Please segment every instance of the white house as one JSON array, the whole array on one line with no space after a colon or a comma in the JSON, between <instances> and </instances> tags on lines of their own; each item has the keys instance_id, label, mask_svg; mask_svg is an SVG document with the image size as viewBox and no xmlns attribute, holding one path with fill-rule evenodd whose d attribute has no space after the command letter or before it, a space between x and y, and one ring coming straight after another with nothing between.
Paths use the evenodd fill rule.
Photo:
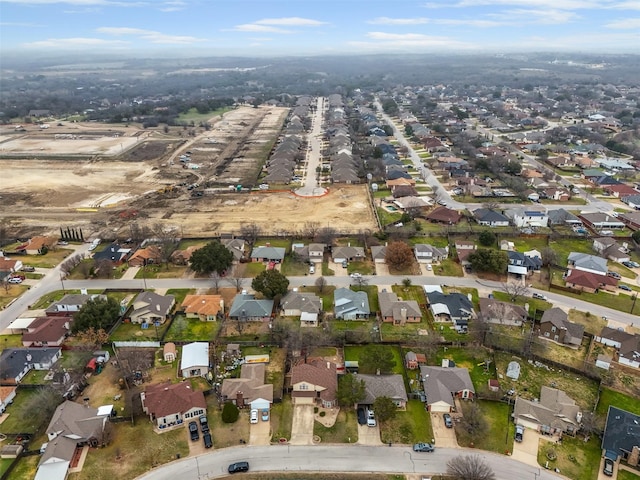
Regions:
<instances>
[{"instance_id":1,"label":"white house","mask_svg":"<svg viewBox=\"0 0 640 480\"><path fill-rule=\"evenodd\" d=\"M194 342L183 346L182 351L182 355L180 369L184 378L202 376L200 377L205 377L209 371L209 344L205 342Z\"/></svg>"},{"instance_id":2,"label":"white house","mask_svg":"<svg viewBox=\"0 0 640 480\"><path fill-rule=\"evenodd\" d=\"M547 227L549 220L546 209L545 207L530 206L526 207L522 207L510 210L505 213L512 221L515 226L519 228L540 227Z\"/></svg>"}]
</instances>

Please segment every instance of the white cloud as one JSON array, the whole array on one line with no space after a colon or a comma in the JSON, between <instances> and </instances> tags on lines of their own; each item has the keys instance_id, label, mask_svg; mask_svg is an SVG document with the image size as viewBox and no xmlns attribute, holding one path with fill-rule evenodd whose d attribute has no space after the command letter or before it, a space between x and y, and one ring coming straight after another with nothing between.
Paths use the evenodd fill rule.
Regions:
<instances>
[{"instance_id":1,"label":"white cloud","mask_svg":"<svg viewBox=\"0 0 640 480\"><path fill-rule=\"evenodd\" d=\"M365 35L373 41L368 42L360 41L349 42L350 45L362 48L384 48L388 49L401 48L428 48L432 47L445 48L473 48L473 46L450 38L411 33L399 34L383 32L369 32Z\"/></svg>"},{"instance_id":2,"label":"white cloud","mask_svg":"<svg viewBox=\"0 0 640 480\"><path fill-rule=\"evenodd\" d=\"M627 19L622 19L618 20L605 24L605 28L616 29L636 29L640 30L640 18L629 18Z\"/></svg>"},{"instance_id":3,"label":"white cloud","mask_svg":"<svg viewBox=\"0 0 640 480\"><path fill-rule=\"evenodd\" d=\"M202 39L190 36L186 36L170 35L155 31L128 27L101 27L97 29L97 31L105 34L117 36L136 36L151 43L162 44L190 44L202 41Z\"/></svg>"},{"instance_id":4,"label":"white cloud","mask_svg":"<svg viewBox=\"0 0 640 480\"><path fill-rule=\"evenodd\" d=\"M230 30L244 32L272 33L277 33L286 34L293 33L292 31L266 25L250 24L240 24L242 25L237 25Z\"/></svg>"},{"instance_id":5,"label":"white cloud","mask_svg":"<svg viewBox=\"0 0 640 480\"><path fill-rule=\"evenodd\" d=\"M23 46L30 48L53 48L57 49L80 48L105 47L125 47L130 45L130 42L118 40L109 40L97 38L76 37L74 38L70 38L50 39L23 44Z\"/></svg>"},{"instance_id":6,"label":"white cloud","mask_svg":"<svg viewBox=\"0 0 640 480\"><path fill-rule=\"evenodd\" d=\"M296 17L285 17L281 18L270 18L259 20L252 23L262 25L270 25L293 26L310 26L314 27L317 26L326 25L326 22L323 22L311 19Z\"/></svg>"},{"instance_id":7,"label":"white cloud","mask_svg":"<svg viewBox=\"0 0 640 480\"><path fill-rule=\"evenodd\" d=\"M395 25L413 25L426 24L430 22L430 19L424 17L408 18L400 18L380 17L375 18L366 22L370 24Z\"/></svg>"},{"instance_id":8,"label":"white cloud","mask_svg":"<svg viewBox=\"0 0 640 480\"><path fill-rule=\"evenodd\" d=\"M488 17L512 24L516 22L522 24L561 24L568 23L579 18L576 13L567 11L551 9L515 9L511 10L506 10L499 13L487 15Z\"/></svg>"}]
</instances>

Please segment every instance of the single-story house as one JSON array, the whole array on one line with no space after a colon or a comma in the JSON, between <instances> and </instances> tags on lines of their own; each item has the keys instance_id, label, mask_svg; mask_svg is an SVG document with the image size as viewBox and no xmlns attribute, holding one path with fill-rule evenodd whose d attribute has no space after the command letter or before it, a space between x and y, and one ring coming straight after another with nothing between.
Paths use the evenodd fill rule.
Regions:
<instances>
[{"instance_id":1,"label":"single-story house","mask_svg":"<svg viewBox=\"0 0 640 480\"><path fill-rule=\"evenodd\" d=\"M626 462L633 467L640 465L640 427L640 416L613 406L609 406L601 447L603 452L613 454L614 459L619 459Z\"/></svg>"},{"instance_id":2,"label":"single-story house","mask_svg":"<svg viewBox=\"0 0 640 480\"><path fill-rule=\"evenodd\" d=\"M624 196L621 199L622 202L627 204L628 205L632 208L636 209L640 209L640 193Z\"/></svg>"},{"instance_id":3,"label":"single-story house","mask_svg":"<svg viewBox=\"0 0 640 480\"><path fill-rule=\"evenodd\" d=\"M640 230L640 212L633 211L635 212L627 212L619 215L619 219L623 221L628 228L634 231Z\"/></svg>"},{"instance_id":4,"label":"single-story house","mask_svg":"<svg viewBox=\"0 0 640 480\"><path fill-rule=\"evenodd\" d=\"M282 247L273 247L269 245L259 246L255 247L251 253L250 257L252 261L263 262L271 262L280 263L284 260L286 249Z\"/></svg>"},{"instance_id":5,"label":"single-story house","mask_svg":"<svg viewBox=\"0 0 640 480\"><path fill-rule=\"evenodd\" d=\"M229 318L244 321L269 321L272 316L275 301L267 299L256 299L255 295L243 293L235 296L229 312Z\"/></svg>"},{"instance_id":6,"label":"single-story house","mask_svg":"<svg viewBox=\"0 0 640 480\"><path fill-rule=\"evenodd\" d=\"M554 307L545 311L542 316L539 329L539 336L552 340L559 343L572 346L577 348L581 345L584 332L584 326L569 321L567 313L557 307Z\"/></svg>"},{"instance_id":7,"label":"single-story house","mask_svg":"<svg viewBox=\"0 0 640 480\"><path fill-rule=\"evenodd\" d=\"M437 291L433 291L426 294L429 304L429 308L436 322L452 322L459 331L466 331L470 319L475 317L472 303L467 296L457 292L448 294L444 294Z\"/></svg>"},{"instance_id":8,"label":"single-story house","mask_svg":"<svg viewBox=\"0 0 640 480\"><path fill-rule=\"evenodd\" d=\"M140 395L143 410L158 429L162 432L176 426L185 425L191 420L196 419L207 412L207 405L203 392L191 389L190 382L182 382L174 384L169 382L148 386Z\"/></svg>"},{"instance_id":9,"label":"single-story house","mask_svg":"<svg viewBox=\"0 0 640 480\"><path fill-rule=\"evenodd\" d=\"M52 347L61 346L70 333L70 325L72 321L71 317L53 316L46 317L38 317L30 324L26 332L22 336L22 343L24 347L40 347L45 346Z\"/></svg>"},{"instance_id":10,"label":"single-story house","mask_svg":"<svg viewBox=\"0 0 640 480\"><path fill-rule=\"evenodd\" d=\"M385 263L386 253L387 247L388 246L385 245L381 246L371 246L371 252L372 260L376 263Z\"/></svg>"},{"instance_id":11,"label":"single-story house","mask_svg":"<svg viewBox=\"0 0 640 480\"><path fill-rule=\"evenodd\" d=\"M281 300L280 307L284 316L300 317L304 312L318 314L322 309L322 299L318 297L315 293L309 292L289 291Z\"/></svg>"},{"instance_id":12,"label":"single-story house","mask_svg":"<svg viewBox=\"0 0 640 480\"><path fill-rule=\"evenodd\" d=\"M8 406L12 403L16 395L17 388L14 386L0 386L0 415L5 411Z\"/></svg>"},{"instance_id":13,"label":"single-story house","mask_svg":"<svg viewBox=\"0 0 640 480\"><path fill-rule=\"evenodd\" d=\"M234 258L234 262L238 262L244 257L246 244L244 239L240 238L232 238L230 239L221 239L220 243L225 246L228 250L232 252Z\"/></svg>"},{"instance_id":14,"label":"single-story house","mask_svg":"<svg viewBox=\"0 0 640 480\"><path fill-rule=\"evenodd\" d=\"M0 250L0 280L12 273L15 273L19 271L23 268L23 264L21 260L14 260L4 256Z\"/></svg>"},{"instance_id":15,"label":"single-story house","mask_svg":"<svg viewBox=\"0 0 640 480\"><path fill-rule=\"evenodd\" d=\"M335 363L322 360L315 360L311 362L299 364L294 366L291 371L292 399L294 403L318 403L325 408L331 408L337 405L337 372Z\"/></svg>"},{"instance_id":16,"label":"single-story house","mask_svg":"<svg viewBox=\"0 0 640 480\"><path fill-rule=\"evenodd\" d=\"M265 384L265 377L266 367L264 363L255 363L251 364L245 363L241 366L240 378L225 378L222 383L221 390L221 396L224 401L229 401L235 404L238 408L242 408L256 401L261 399L271 404L273 401L273 384Z\"/></svg>"},{"instance_id":17,"label":"single-story house","mask_svg":"<svg viewBox=\"0 0 640 480\"><path fill-rule=\"evenodd\" d=\"M348 320L367 319L371 314L367 292L365 291L354 291L347 288L339 288L334 291L334 302L335 308L334 310L335 318L340 319Z\"/></svg>"},{"instance_id":18,"label":"single-story house","mask_svg":"<svg viewBox=\"0 0 640 480\"><path fill-rule=\"evenodd\" d=\"M403 377L401 374L381 375L358 374L357 378L364 381L365 385L365 395L363 399L359 401L359 405L366 405L371 406L378 397L386 397L391 399L397 408L405 410L408 399Z\"/></svg>"},{"instance_id":19,"label":"single-story house","mask_svg":"<svg viewBox=\"0 0 640 480\"><path fill-rule=\"evenodd\" d=\"M611 229L621 229L625 227L624 223L615 217L606 213L598 212L592 213L584 213L579 215L579 217L583 222L587 226L594 230L598 231L604 229L610 230Z\"/></svg>"},{"instance_id":20,"label":"single-story house","mask_svg":"<svg viewBox=\"0 0 640 480\"><path fill-rule=\"evenodd\" d=\"M52 348L5 348L0 354L0 385L7 385L9 386L18 384L27 373L31 370L49 370L62 357L62 349L58 347Z\"/></svg>"},{"instance_id":21,"label":"single-story house","mask_svg":"<svg viewBox=\"0 0 640 480\"><path fill-rule=\"evenodd\" d=\"M204 378L209 372L210 365L209 356L209 344L206 342L193 342L182 347L182 355L180 369L183 377L186 378L199 376Z\"/></svg>"},{"instance_id":22,"label":"single-story house","mask_svg":"<svg viewBox=\"0 0 640 480\"><path fill-rule=\"evenodd\" d=\"M499 301L492 298L480 298L479 301L480 315L485 322L511 325L520 326L527 321L528 315L526 310L521 306L506 302Z\"/></svg>"},{"instance_id":23,"label":"single-story house","mask_svg":"<svg viewBox=\"0 0 640 480\"><path fill-rule=\"evenodd\" d=\"M22 253L29 255L39 255L44 253L56 243L56 239L54 237L44 236L34 236L25 243L17 247L16 250L17 252Z\"/></svg>"},{"instance_id":24,"label":"single-story house","mask_svg":"<svg viewBox=\"0 0 640 480\"><path fill-rule=\"evenodd\" d=\"M365 256L365 252L363 247L342 246L338 246L333 248L332 255L332 259L334 263L339 263L364 260Z\"/></svg>"},{"instance_id":25,"label":"single-story house","mask_svg":"<svg viewBox=\"0 0 640 480\"><path fill-rule=\"evenodd\" d=\"M186 295L181 305L181 310L184 311L186 318L196 318L202 321L215 321L224 314L224 299L219 295L197 295Z\"/></svg>"},{"instance_id":26,"label":"single-story house","mask_svg":"<svg viewBox=\"0 0 640 480\"><path fill-rule=\"evenodd\" d=\"M475 397L475 390L467 368L452 367L420 366L420 367L420 376L425 394L427 409L431 412L451 412L455 407L455 398L471 400Z\"/></svg>"},{"instance_id":27,"label":"single-story house","mask_svg":"<svg viewBox=\"0 0 640 480\"><path fill-rule=\"evenodd\" d=\"M419 305L416 300L402 300L393 292L380 292L378 295L379 300L380 314L383 322L390 322L396 325L403 325L408 322L411 323L416 323L421 321L422 315Z\"/></svg>"},{"instance_id":28,"label":"single-story house","mask_svg":"<svg viewBox=\"0 0 640 480\"><path fill-rule=\"evenodd\" d=\"M577 252L570 252L568 259L568 267L600 275L606 276L608 271L607 263L606 259L598 256Z\"/></svg>"},{"instance_id":29,"label":"single-story house","mask_svg":"<svg viewBox=\"0 0 640 480\"><path fill-rule=\"evenodd\" d=\"M455 210L453 210L443 206L439 206L426 215L426 219L434 223L441 223L450 225L457 224L462 218L462 214Z\"/></svg>"},{"instance_id":30,"label":"single-story house","mask_svg":"<svg viewBox=\"0 0 640 480\"><path fill-rule=\"evenodd\" d=\"M473 211L473 215L479 225L482 225L492 227L505 227L509 226L509 218L501 213L491 209L485 208L479 208Z\"/></svg>"},{"instance_id":31,"label":"single-story house","mask_svg":"<svg viewBox=\"0 0 640 480\"><path fill-rule=\"evenodd\" d=\"M107 299L106 295L92 294L68 294L63 296L63 298L53 303L48 307L46 308L45 312L47 316L53 316L60 315L69 316L81 309L87 301L99 299L103 300Z\"/></svg>"},{"instance_id":32,"label":"single-story house","mask_svg":"<svg viewBox=\"0 0 640 480\"><path fill-rule=\"evenodd\" d=\"M144 323L152 325L158 323L163 324L169 316L175 304L175 297L172 295L160 295L150 291L143 291L137 295L133 301L129 316L131 323L142 324Z\"/></svg>"},{"instance_id":33,"label":"single-story house","mask_svg":"<svg viewBox=\"0 0 640 480\"><path fill-rule=\"evenodd\" d=\"M579 428L578 414L580 413L580 408L573 399L568 396L564 391L542 385L539 401L528 400L518 396L515 403L513 417L515 423L548 435L567 433L573 435Z\"/></svg>"},{"instance_id":34,"label":"single-story house","mask_svg":"<svg viewBox=\"0 0 640 480\"><path fill-rule=\"evenodd\" d=\"M136 267L141 267L146 265L157 264L161 264L163 260L162 257L161 247L155 245L151 245L144 248L140 248L134 252L128 260L129 266Z\"/></svg>"}]
</instances>

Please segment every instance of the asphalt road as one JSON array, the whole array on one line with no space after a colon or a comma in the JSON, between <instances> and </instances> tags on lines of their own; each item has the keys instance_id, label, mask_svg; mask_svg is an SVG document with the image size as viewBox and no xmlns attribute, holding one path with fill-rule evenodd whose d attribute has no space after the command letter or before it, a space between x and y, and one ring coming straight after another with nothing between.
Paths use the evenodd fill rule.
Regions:
<instances>
[{"instance_id":1,"label":"asphalt road","mask_svg":"<svg viewBox=\"0 0 640 480\"><path fill-rule=\"evenodd\" d=\"M227 468L229 464L238 461L248 461L250 465L250 472L354 472L422 474L441 474L446 472L446 463L458 455L481 455L494 471L498 480L550 480L564 477L543 469L527 465L505 456L483 451L464 449L437 448L434 453L414 453L410 447L382 447L347 445L332 445L298 446L282 445L284 446L238 447L221 449L197 457L181 459L141 475L138 480L173 480L177 478L204 479L219 478L228 475Z\"/></svg>"}]
</instances>

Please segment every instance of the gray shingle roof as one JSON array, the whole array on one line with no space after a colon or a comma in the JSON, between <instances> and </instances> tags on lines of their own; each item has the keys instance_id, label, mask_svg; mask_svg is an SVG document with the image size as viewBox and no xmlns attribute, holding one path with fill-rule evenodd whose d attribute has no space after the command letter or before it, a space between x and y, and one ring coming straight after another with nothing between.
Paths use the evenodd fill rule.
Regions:
<instances>
[{"instance_id":1,"label":"gray shingle roof","mask_svg":"<svg viewBox=\"0 0 640 480\"><path fill-rule=\"evenodd\" d=\"M257 300L253 294L240 294L235 297L230 309L229 314L230 317L245 317L249 318L254 317L267 317L271 315L273 308L273 300L263 299Z\"/></svg>"},{"instance_id":2,"label":"gray shingle roof","mask_svg":"<svg viewBox=\"0 0 640 480\"><path fill-rule=\"evenodd\" d=\"M408 399L403 378L400 374L384 375L378 375L358 374L357 378L365 381L365 398L358 403L365 404L373 404L376 398L381 397L387 397L395 401L399 401L406 402Z\"/></svg>"}]
</instances>

